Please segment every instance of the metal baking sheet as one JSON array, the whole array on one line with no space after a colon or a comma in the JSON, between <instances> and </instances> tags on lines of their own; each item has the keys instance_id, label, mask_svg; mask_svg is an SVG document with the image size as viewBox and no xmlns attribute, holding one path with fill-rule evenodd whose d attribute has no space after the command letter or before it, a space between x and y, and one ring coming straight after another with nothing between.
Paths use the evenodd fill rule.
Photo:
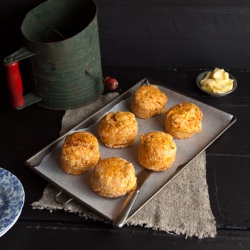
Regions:
<instances>
[{"instance_id":1,"label":"metal baking sheet","mask_svg":"<svg viewBox=\"0 0 250 250\"><path fill-rule=\"evenodd\" d=\"M168 101L165 108L168 109L174 105L185 101L192 102L198 105L203 112L202 131L189 139L175 139L177 147L177 152L176 159L173 165L169 170L162 172L156 172L152 174L143 186L130 214L128 219L136 213L175 177L185 168L202 152L227 130L236 120L234 116L195 100L169 89L153 80L144 78L127 91L116 98L100 110L73 128L69 133L80 130L89 131L99 138L96 129L98 121L108 112L113 111L129 111L130 107L131 97L141 84L153 84L158 86L168 97ZM26 165L53 184L69 195L106 218L111 221L115 218L126 196L119 198L111 199L102 197L94 193L91 189L89 183L89 178L92 170L79 176L69 175L63 172L59 165L59 156L61 148L65 138L68 133L66 133L26 161ZM123 149L111 149L106 147L101 143L99 143L102 158L113 156L121 157L133 163L137 174L142 168L137 161L137 153L140 134L152 131L164 131L164 113L149 119L137 119L139 131L136 141L130 146Z\"/></svg>"}]
</instances>

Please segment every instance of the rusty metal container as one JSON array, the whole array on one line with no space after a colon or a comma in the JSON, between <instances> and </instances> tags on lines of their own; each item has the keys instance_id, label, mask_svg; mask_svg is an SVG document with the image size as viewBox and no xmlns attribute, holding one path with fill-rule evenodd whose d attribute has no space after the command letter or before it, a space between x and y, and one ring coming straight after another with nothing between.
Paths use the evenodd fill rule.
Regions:
<instances>
[{"instance_id":1,"label":"rusty metal container","mask_svg":"<svg viewBox=\"0 0 250 250\"><path fill-rule=\"evenodd\" d=\"M91 77L86 71L92 72L96 75L102 76L97 15L97 8L95 4L92 0L48 0L30 11L25 17L21 26L21 31L24 38L24 47L4 59L4 63L7 70L7 77L13 105L14 109L19 109L35 103L47 108L61 110L70 109L84 106L93 102L103 93L103 83L101 79ZM26 58L31 61L32 92L26 96L22 97L22 82L18 66L18 61Z\"/></svg>"}]
</instances>

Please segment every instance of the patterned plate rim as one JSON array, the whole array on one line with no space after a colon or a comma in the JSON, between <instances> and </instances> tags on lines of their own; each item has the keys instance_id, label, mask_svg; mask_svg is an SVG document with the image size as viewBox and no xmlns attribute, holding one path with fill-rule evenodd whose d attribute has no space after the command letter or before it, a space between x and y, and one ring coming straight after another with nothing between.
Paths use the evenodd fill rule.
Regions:
<instances>
[{"instance_id":1,"label":"patterned plate rim","mask_svg":"<svg viewBox=\"0 0 250 250\"><path fill-rule=\"evenodd\" d=\"M15 223L19 217L22 210L24 204L25 196L24 189L20 181L15 175L8 171L0 167L0 236L1 236L9 230Z\"/></svg>"}]
</instances>

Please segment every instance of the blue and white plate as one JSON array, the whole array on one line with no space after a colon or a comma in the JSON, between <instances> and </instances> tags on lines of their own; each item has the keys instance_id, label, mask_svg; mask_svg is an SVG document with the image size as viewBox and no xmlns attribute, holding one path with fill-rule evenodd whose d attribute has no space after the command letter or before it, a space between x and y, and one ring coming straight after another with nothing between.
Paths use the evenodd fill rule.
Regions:
<instances>
[{"instance_id":1,"label":"blue and white plate","mask_svg":"<svg viewBox=\"0 0 250 250\"><path fill-rule=\"evenodd\" d=\"M15 223L19 217L23 207L25 198L25 195L23 187L19 179L10 172L2 168L0 168L0 237L8 231Z\"/></svg>"}]
</instances>

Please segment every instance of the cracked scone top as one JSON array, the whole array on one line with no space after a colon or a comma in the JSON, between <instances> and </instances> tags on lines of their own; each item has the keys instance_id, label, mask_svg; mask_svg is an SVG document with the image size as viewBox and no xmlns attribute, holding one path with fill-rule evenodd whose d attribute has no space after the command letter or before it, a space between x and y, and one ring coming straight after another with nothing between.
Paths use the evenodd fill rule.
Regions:
<instances>
[{"instance_id":1,"label":"cracked scone top","mask_svg":"<svg viewBox=\"0 0 250 250\"><path fill-rule=\"evenodd\" d=\"M61 150L59 162L62 168L66 173L71 174L78 175L83 173L94 167L98 163L101 158L98 141L96 137L92 134L88 132L76 132L66 136L66 137Z\"/></svg>"},{"instance_id":2,"label":"cracked scone top","mask_svg":"<svg viewBox=\"0 0 250 250\"><path fill-rule=\"evenodd\" d=\"M90 185L93 191L97 193L98 195L110 198L114 198L122 196L136 188L137 179L136 177L134 168L132 164L124 159L117 157L109 157L111 158L106 158L100 161L94 169L92 173L90 179Z\"/></svg>"},{"instance_id":3,"label":"cracked scone top","mask_svg":"<svg viewBox=\"0 0 250 250\"><path fill-rule=\"evenodd\" d=\"M164 123L165 131L170 134L175 138L180 139L188 138L201 131L202 127L202 120L203 114L199 107L193 103L188 102L184 102L170 108L165 114Z\"/></svg>"},{"instance_id":4,"label":"cracked scone top","mask_svg":"<svg viewBox=\"0 0 250 250\"><path fill-rule=\"evenodd\" d=\"M108 147L113 148L123 148L128 146L133 143L137 136L138 132L138 126L137 121L134 114L130 112L128 112L118 111L117 113L113 112L110 112L103 117L100 121L97 126L97 130L101 141L104 144Z\"/></svg>"},{"instance_id":5,"label":"cracked scone top","mask_svg":"<svg viewBox=\"0 0 250 250\"><path fill-rule=\"evenodd\" d=\"M131 110L137 117L146 119L159 114L163 113L165 108L165 104L167 103L168 98L157 86L153 85L141 85L137 90L132 97L131 104Z\"/></svg>"},{"instance_id":6,"label":"cracked scone top","mask_svg":"<svg viewBox=\"0 0 250 250\"><path fill-rule=\"evenodd\" d=\"M138 153L138 160L141 165L146 168L155 171L163 171L168 169L171 167L175 160L177 148L172 136L164 132L160 131L152 131L154 132L149 132L140 136L139 148Z\"/></svg>"}]
</instances>

